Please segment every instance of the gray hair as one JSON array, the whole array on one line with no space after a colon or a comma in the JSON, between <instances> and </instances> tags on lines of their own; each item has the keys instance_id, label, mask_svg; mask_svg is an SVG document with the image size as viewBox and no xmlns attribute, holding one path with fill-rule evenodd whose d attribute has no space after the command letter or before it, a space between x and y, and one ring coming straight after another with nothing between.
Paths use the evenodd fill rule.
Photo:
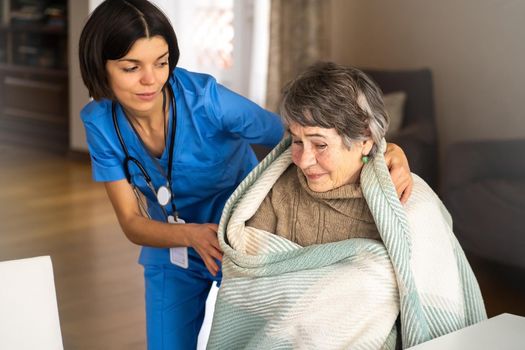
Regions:
<instances>
[{"instance_id":1,"label":"gray hair","mask_svg":"<svg viewBox=\"0 0 525 350\"><path fill-rule=\"evenodd\" d=\"M388 128L389 118L385 109L381 90L373 80L364 73L356 68L343 66L329 62L320 62L313 65L285 86L280 109L281 115L285 124L295 123L304 126L327 128L334 128L341 135L346 146L351 147L352 141L363 141L370 137L373 141L374 145L369 155L373 157Z\"/></svg>"}]
</instances>

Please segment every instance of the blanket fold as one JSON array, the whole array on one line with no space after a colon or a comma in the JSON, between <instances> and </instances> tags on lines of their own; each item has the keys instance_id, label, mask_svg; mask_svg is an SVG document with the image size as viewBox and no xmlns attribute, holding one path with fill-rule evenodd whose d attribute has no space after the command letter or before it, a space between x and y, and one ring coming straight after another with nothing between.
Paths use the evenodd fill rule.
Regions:
<instances>
[{"instance_id":1,"label":"blanket fold","mask_svg":"<svg viewBox=\"0 0 525 350\"><path fill-rule=\"evenodd\" d=\"M411 197L405 207L399 202L383 157L385 146L383 142L377 155L362 169L361 180L363 194L369 206L383 242L366 239L352 239L326 244L304 247L272 233L245 226L245 222L253 215L275 182L291 163L290 138L284 140L253 170L232 195L225 206L218 233L223 256L223 280L218 296L208 346L211 349L395 349L397 335L396 320L400 316L402 347L406 348L478 322L487 318L478 284L461 248L454 236L450 216L439 199L421 179L414 174L414 189Z\"/></svg>"}]
</instances>

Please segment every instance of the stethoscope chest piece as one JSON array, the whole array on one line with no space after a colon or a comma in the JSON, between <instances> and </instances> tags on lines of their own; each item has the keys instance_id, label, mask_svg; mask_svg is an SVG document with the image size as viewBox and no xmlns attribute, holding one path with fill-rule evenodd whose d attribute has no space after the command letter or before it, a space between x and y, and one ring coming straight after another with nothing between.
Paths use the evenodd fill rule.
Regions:
<instances>
[{"instance_id":1,"label":"stethoscope chest piece","mask_svg":"<svg viewBox=\"0 0 525 350\"><path fill-rule=\"evenodd\" d=\"M161 186L158 188L157 195L157 199L159 204L163 206L166 206L169 202L171 198L171 193L169 189L165 186Z\"/></svg>"}]
</instances>

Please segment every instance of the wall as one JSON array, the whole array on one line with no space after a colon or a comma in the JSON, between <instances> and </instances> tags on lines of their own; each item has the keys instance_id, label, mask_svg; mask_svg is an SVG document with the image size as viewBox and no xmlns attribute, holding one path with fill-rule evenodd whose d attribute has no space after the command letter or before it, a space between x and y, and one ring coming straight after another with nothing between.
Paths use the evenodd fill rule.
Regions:
<instances>
[{"instance_id":1,"label":"wall","mask_svg":"<svg viewBox=\"0 0 525 350\"><path fill-rule=\"evenodd\" d=\"M525 99L525 41L523 37L525 30L525 1L515 0L400 0L392 1L370 0L332 0L330 28L332 40L330 59L343 64L388 69L429 67L433 70L438 129L442 154L448 144L459 140L525 137L525 116L522 109Z\"/></svg>"}]
</instances>

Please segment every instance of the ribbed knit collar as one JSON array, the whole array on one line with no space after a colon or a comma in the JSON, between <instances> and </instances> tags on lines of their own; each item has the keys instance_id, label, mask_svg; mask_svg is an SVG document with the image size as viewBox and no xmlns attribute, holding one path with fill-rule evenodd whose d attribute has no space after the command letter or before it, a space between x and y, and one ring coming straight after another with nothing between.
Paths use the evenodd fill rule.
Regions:
<instances>
[{"instance_id":1,"label":"ribbed knit collar","mask_svg":"<svg viewBox=\"0 0 525 350\"><path fill-rule=\"evenodd\" d=\"M316 192L311 190L308 186L307 180L301 169L297 166L297 174L300 184L304 190L307 193L314 198L323 199L321 200L338 199L363 198L363 195L361 189L360 184L347 184L325 192Z\"/></svg>"}]
</instances>

